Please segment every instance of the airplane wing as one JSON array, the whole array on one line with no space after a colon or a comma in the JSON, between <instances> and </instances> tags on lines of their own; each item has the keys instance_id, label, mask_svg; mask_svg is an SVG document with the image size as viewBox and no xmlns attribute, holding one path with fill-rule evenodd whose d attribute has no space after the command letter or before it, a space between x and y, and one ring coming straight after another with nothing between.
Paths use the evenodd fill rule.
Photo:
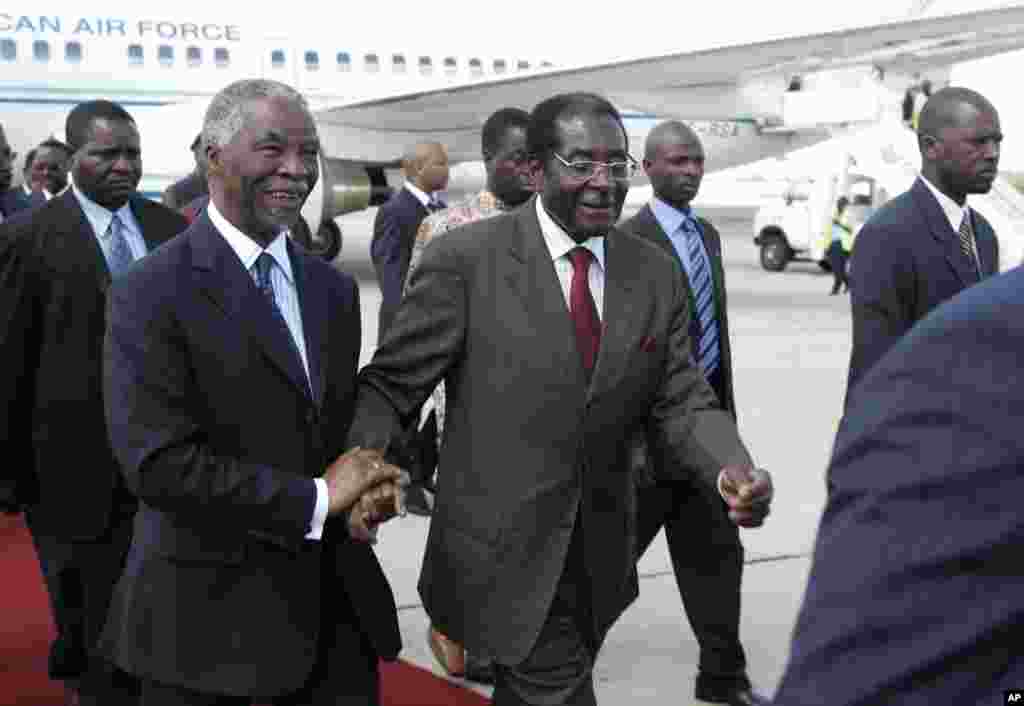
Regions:
<instances>
[{"instance_id":1,"label":"airplane wing","mask_svg":"<svg viewBox=\"0 0 1024 706\"><path fill-rule=\"evenodd\" d=\"M859 28L592 65L560 68L524 75L453 85L400 95L383 95L364 100L315 110L325 153L356 161L389 162L397 158L408 145L421 140L436 140L445 144L453 161L479 159L479 128L490 113L501 106L518 106L528 109L546 97L570 90L590 91L602 94L619 106L656 115L670 115L697 120L753 119L769 125L781 124L783 97L791 77L858 68L875 68L881 76L904 76L1024 47L1024 5L933 18L908 20Z\"/></svg>"}]
</instances>

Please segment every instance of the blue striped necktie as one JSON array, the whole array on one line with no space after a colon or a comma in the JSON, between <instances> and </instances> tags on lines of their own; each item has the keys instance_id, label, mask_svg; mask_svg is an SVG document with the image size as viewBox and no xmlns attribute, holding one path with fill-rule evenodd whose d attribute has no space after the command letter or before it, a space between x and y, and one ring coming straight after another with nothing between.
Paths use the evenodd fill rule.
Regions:
<instances>
[{"instance_id":1,"label":"blue striped necktie","mask_svg":"<svg viewBox=\"0 0 1024 706\"><path fill-rule=\"evenodd\" d=\"M276 322L287 338L300 370L304 372L304 377L312 390L311 384L305 373L305 368L300 351L290 328L278 304L271 276L271 271L276 262L272 256L264 250L258 257L255 263L256 284L259 290L263 294L271 308Z\"/></svg>"},{"instance_id":2,"label":"blue striped necktie","mask_svg":"<svg viewBox=\"0 0 1024 706\"><path fill-rule=\"evenodd\" d=\"M124 227L118 215L114 213L108 229L110 239L109 246L108 266L112 278L116 278L124 272L132 263L134 259L124 231Z\"/></svg>"},{"instance_id":3,"label":"blue striped necktie","mask_svg":"<svg viewBox=\"0 0 1024 706\"><path fill-rule=\"evenodd\" d=\"M713 285L708 259L704 253L700 232L693 218L688 216L680 226L684 235L690 263L690 283L695 304L694 318L699 324L699 335L694 345L694 355L706 377L710 377L718 367L720 358L718 322L716 318Z\"/></svg>"}]
</instances>

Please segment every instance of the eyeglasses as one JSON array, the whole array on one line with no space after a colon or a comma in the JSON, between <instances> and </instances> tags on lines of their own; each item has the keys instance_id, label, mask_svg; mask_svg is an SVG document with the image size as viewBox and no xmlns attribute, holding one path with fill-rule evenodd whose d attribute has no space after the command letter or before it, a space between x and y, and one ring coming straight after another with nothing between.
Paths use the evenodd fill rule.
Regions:
<instances>
[{"instance_id":1,"label":"eyeglasses","mask_svg":"<svg viewBox=\"0 0 1024 706\"><path fill-rule=\"evenodd\" d=\"M573 179L583 182L595 177L599 169L603 168L611 180L626 181L635 175L638 166L635 159L626 154L627 161L609 163L594 161L578 161L568 162L557 153L552 151L553 156L566 168Z\"/></svg>"}]
</instances>

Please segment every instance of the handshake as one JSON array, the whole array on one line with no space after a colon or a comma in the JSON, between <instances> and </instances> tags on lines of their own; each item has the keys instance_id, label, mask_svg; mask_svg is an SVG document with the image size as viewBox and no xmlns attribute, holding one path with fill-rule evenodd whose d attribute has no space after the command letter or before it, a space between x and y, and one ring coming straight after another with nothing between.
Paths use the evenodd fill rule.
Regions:
<instances>
[{"instance_id":1,"label":"handshake","mask_svg":"<svg viewBox=\"0 0 1024 706\"><path fill-rule=\"evenodd\" d=\"M327 469L322 477L328 487L328 517L347 513L349 532L353 538L374 542L378 525L398 515L405 516L405 489L410 481L409 473L385 461L382 451L355 447L337 458Z\"/></svg>"}]
</instances>

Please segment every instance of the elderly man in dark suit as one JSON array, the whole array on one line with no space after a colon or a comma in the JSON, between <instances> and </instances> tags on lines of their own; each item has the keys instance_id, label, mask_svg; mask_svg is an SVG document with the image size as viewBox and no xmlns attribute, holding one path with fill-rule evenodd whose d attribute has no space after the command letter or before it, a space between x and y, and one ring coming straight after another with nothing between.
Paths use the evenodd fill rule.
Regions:
<instances>
[{"instance_id":1,"label":"elderly man in dark suit","mask_svg":"<svg viewBox=\"0 0 1024 706\"><path fill-rule=\"evenodd\" d=\"M67 143L72 147L75 186L34 211L0 227L0 354L5 369L0 379L0 408L7 410L0 423L0 445L15 463L6 463L0 479L0 496L9 509L25 508L51 599L58 636L51 651L50 677L77 683L82 704L131 703L133 692L128 679L89 654L102 629L113 587L119 575L131 537L136 501L121 480L104 421L101 366L108 286L132 263L185 228L184 218L136 194L141 173L140 137L131 116L118 104L97 100L76 106L66 118Z\"/></svg>"},{"instance_id":2,"label":"elderly man in dark suit","mask_svg":"<svg viewBox=\"0 0 1024 706\"><path fill-rule=\"evenodd\" d=\"M745 671L746 659L739 637L740 591L744 553L737 528L728 518L728 509L718 494L691 480L653 482L650 468L641 470L638 497L638 556L642 554L664 526L677 583L687 614L701 648L695 698L705 702L743 705L763 702L753 691ZM694 214L689 202L697 195L704 172L705 153L698 135L684 123L672 121L659 124L648 134L643 165L655 193L652 201L619 227L659 246L680 265L679 275L692 313L690 332L698 364L724 408L736 419L724 273L719 233L709 221Z\"/></svg>"},{"instance_id":3,"label":"elderly man in dark suit","mask_svg":"<svg viewBox=\"0 0 1024 706\"><path fill-rule=\"evenodd\" d=\"M607 629L637 594L634 548L635 488L628 464L635 436L646 435L659 474L703 483L728 497L734 522L757 526L766 515L772 487L768 473L754 469L733 423L691 357L689 307L674 261L658 247L614 228L634 169L620 115L607 100L591 94L566 94L543 101L533 110L526 140L540 194L515 211L455 229L427 246L393 323L360 379L359 404L349 443L380 443L392 437L443 378L447 389L447 413L441 457L445 458L419 586L425 609L438 629L474 653L495 658L495 705L595 703L591 668Z\"/></svg>"},{"instance_id":4,"label":"elderly man in dark suit","mask_svg":"<svg viewBox=\"0 0 1024 706\"><path fill-rule=\"evenodd\" d=\"M1024 376L1021 371L1021 351L1024 346L1024 268L1020 267L962 292L933 311L891 349L851 392L828 472L832 489L819 526L808 585L794 632L789 662L774 701L779 706L859 706L866 703L929 706L936 704L1007 704L1003 691L1024 689L1024 655L1018 638L1024 623L1024 575L1019 564L1024 534L1019 501L1024 493L1024 439L1019 422L1024 414Z\"/></svg>"},{"instance_id":5,"label":"elderly man in dark suit","mask_svg":"<svg viewBox=\"0 0 1024 706\"><path fill-rule=\"evenodd\" d=\"M443 209L447 205L437 198L436 192L444 189L448 182L449 168L446 150L440 143L428 142L417 144L403 160L403 167L406 177L403 187L379 208L375 218L371 249L371 256L377 275L382 297L379 315L378 338L382 337L392 320L402 294L417 231L426 214Z\"/></svg>"},{"instance_id":6,"label":"elderly man in dark suit","mask_svg":"<svg viewBox=\"0 0 1024 706\"><path fill-rule=\"evenodd\" d=\"M367 539L366 514L371 524L393 513L400 471L383 461L379 451L356 450L340 455L353 412L360 339L359 293L355 281L291 243L287 235L318 176L319 143L313 119L302 96L289 87L269 80L233 82L212 99L203 124L211 199L203 214L183 233L117 282L112 289L105 360L106 408L112 442L129 487L141 500L131 550L113 599L100 649L120 667L140 677L142 706L181 704L335 704L379 706L378 659L395 657L400 646L394 598ZM379 492L383 507L359 499Z\"/></svg>"},{"instance_id":7,"label":"elderly man in dark suit","mask_svg":"<svg viewBox=\"0 0 1024 706\"><path fill-rule=\"evenodd\" d=\"M922 171L912 188L882 207L860 230L850 263L850 283L853 332L847 394L884 353L920 319L938 304L999 270L999 253L996 235L987 220L967 204L967 195L988 192L997 174L1002 136L997 111L986 98L968 88L949 87L936 92L925 105L919 120L918 140L922 157Z\"/></svg>"}]
</instances>

